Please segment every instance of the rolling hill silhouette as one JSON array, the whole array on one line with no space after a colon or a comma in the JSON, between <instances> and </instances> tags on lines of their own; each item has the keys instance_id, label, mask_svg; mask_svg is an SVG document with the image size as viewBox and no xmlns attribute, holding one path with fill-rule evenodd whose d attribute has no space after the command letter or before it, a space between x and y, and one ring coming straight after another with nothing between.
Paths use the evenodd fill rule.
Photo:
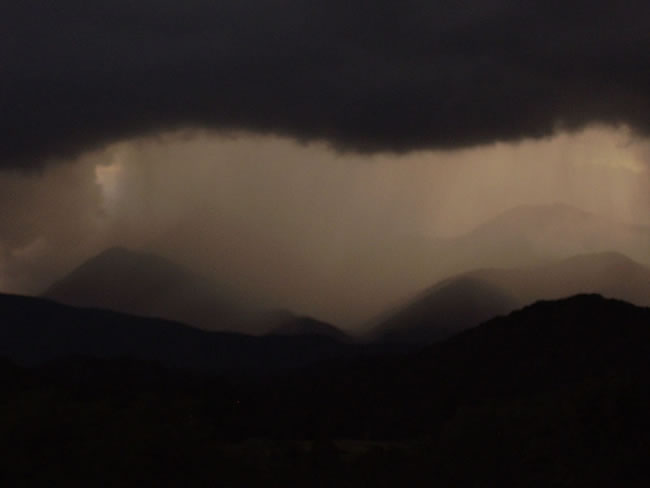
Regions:
<instances>
[{"instance_id":1,"label":"rolling hill silhouette","mask_svg":"<svg viewBox=\"0 0 650 488\"><path fill-rule=\"evenodd\" d=\"M548 387L557 387L575 381L581 381L604 374L637 370L650 362L650 308L636 306L620 300L608 299L596 294L582 294L558 300L543 300L515 311L507 316L498 317L415 354L411 366L416 371L428 371L439 378L445 372L445 382L463 384L473 396L483 392L487 395L519 394Z\"/></svg>"},{"instance_id":2,"label":"rolling hill silhouette","mask_svg":"<svg viewBox=\"0 0 650 488\"><path fill-rule=\"evenodd\" d=\"M579 295L561 300L538 302L505 316L496 318L428 347L401 356L379 358L359 363L338 374L323 374L318 379L318 392L312 389L309 378L292 384L286 395L293 399L305 396L307 404L294 406L297 410L304 409L305 414L328 418L333 429L341 429L336 435L349 437L371 435L381 438L410 438L439 433L442 425L461 412L463 406L489 405L496 401L515 402L526 397L563 396L584 387L630 379L646 382L650 394L650 309L595 295ZM296 412L290 422L310 423ZM345 399L343 404L326 398Z\"/></svg>"},{"instance_id":3,"label":"rolling hill silhouette","mask_svg":"<svg viewBox=\"0 0 650 488\"><path fill-rule=\"evenodd\" d=\"M612 220L565 204L523 205L512 208L492 218L468 232L450 238L435 238L422 235L377 236L375 245L352 252L342 260L337 271L331 279L334 287L343 282L350 283L352 288L367 291L359 297L352 295L343 298L345 307L356 307L363 300L369 315L378 315L387 306L398 307L435 282L463 273L486 268L527 268L551 263L577 255L610 252L620 253L646 266L650 266L650 228Z\"/></svg>"},{"instance_id":4,"label":"rolling hill silhouette","mask_svg":"<svg viewBox=\"0 0 650 488\"><path fill-rule=\"evenodd\" d=\"M521 305L518 300L499 288L479 279L463 276L445 281L428 290L381 322L371 333L372 337L388 342L403 342L419 344L425 344L443 339L463 329L474 326L495 316L507 313Z\"/></svg>"},{"instance_id":5,"label":"rolling hill silhouette","mask_svg":"<svg viewBox=\"0 0 650 488\"><path fill-rule=\"evenodd\" d=\"M316 334L252 336L236 333L206 331L167 320L134 316L105 310L73 307L39 298L0 294L0 357L6 357L22 364L39 364L45 361L73 355L80 355L100 358L129 357L141 360L158 362L166 366L216 372L233 371L273 371L307 365L316 362L363 352L364 347Z\"/></svg>"},{"instance_id":6,"label":"rolling hill silhouette","mask_svg":"<svg viewBox=\"0 0 650 488\"><path fill-rule=\"evenodd\" d=\"M351 486L365 486L370 479L374 486L483 486L486 480L497 486L647 486L650 476L647 466L650 432L650 309L594 295L579 295L565 299L538 302L420 350L393 356L339 356L331 363L306 367L289 374L248 381L245 377L192 376L182 371L170 371L143 360L66 357L27 369L0 360L0 376L8 393L0 404L3 419L0 446L5 454L0 461L0 474L14 484L27 478L40 486L53 479L74 479L80 485L107 482L121 486L211 484L218 478L233 486L269 486L269 479L280 481L278 486L340 486L343 479ZM47 348L47 329L59 330L58 338L85 326L107 341L104 326L114 331L116 325L107 318L103 326L93 311L82 311L32 298L0 296L0 309L15 327L1 326L0 347L6 343L7 329L23 335L27 323L38 331L25 337L34 345ZM139 336L140 324L111 313ZM60 327L46 318L63 318L71 327ZM40 469L31 469L37 457ZM211 333L196 331L203 339Z\"/></svg>"},{"instance_id":7,"label":"rolling hill silhouette","mask_svg":"<svg viewBox=\"0 0 650 488\"><path fill-rule=\"evenodd\" d=\"M341 330L327 323L307 317L299 317L289 316L286 320L280 321L279 325L276 326L267 334L272 335L286 336L307 335L314 335L327 337L344 342L349 341L352 339Z\"/></svg>"},{"instance_id":8,"label":"rolling hill silhouette","mask_svg":"<svg viewBox=\"0 0 650 488\"><path fill-rule=\"evenodd\" d=\"M406 305L386 317L373 331L374 336L389 341L424 343L442 339L456 332L476 325L498 315L502 315L539 300L558 299L582 293L593 293L630 302L642 306L650 306L650 269L635 262L621 254L609 252L577 256L543 265L522 269L480 269L447 279L428 289Z\"/></svg>"},{"instance_id":9,"label":"rolling hill silhouette","mask_svg":"<svg viewBox=\"0 0 650 488\"><path fill-rule=\"evenodd\" d=\"M344 333L333 326L322 323L317 327L315 320L310 328L310 319L295 316L288 312L280 312L264 308L217 282L194 273L158 255L113 247L88 260L49 288L42 297L73 306L99 308L130 314L178 321L207 330L227 331L259 335L266 334L278 329L291 330L293 335L300 333L344 337Z\"/></svg>"},{"instance_id":10,"label":"rolling hill silhouette","mask_svg":"<svg viewBox=\"0 0 650 488\"><path fill-rule=\"evenodd\" d=\"M252 304L247 311L241 300L215 282L195 274L166 259L149 253L137 252L118 247L113 247L88 260L50 287L42 296L62 303L75 306L107 309L132 314L182 321L209 330L226 330L239 327L255 309Z\"/></svg>"}]
</instances>

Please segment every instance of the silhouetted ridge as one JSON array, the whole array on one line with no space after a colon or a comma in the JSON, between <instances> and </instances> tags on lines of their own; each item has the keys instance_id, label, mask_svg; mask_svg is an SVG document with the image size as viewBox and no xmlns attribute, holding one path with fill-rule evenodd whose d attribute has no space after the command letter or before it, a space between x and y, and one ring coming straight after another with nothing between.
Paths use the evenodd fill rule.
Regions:
<instances>
[{"instance_id":1,"label":"silhouetted ridge","mask_svg":"<svg viewBox=\"0 0 650 488\"><path fill-rule=\"evenodd\" d=\"M129 485L184 485L198 480L210 487L216 478L234 486L269 486L269 478L290 486L340 486L342 479L352 486L366 486L370 480L378 486L484 486L487 480L495 486L647 486L650 428L650 309L586 294L555 301L541 301L413 353L393 356L338 355L325 364L314 365L288 374L250 381L238 375L220 378L169 370L155 362L119 357L100 359L76 355L58 358L31 370L9 367L11 393L0 402L3 418L1 473L17 480L67 480L71 473L86 481L130 479ZM61 317L69 308L33 299L0 295L0 311L15 327L0 321L0 333L24 334L40 306L45 318ZM290 351L269 346L275 341L286 344L290 337L253 338L195 331L201 337L227 337L261 342L279 358L313 353L314 336L303 337ZM101 331L92 312L75 310L83 327ZM66 334L74 329L41 323L33 340L50 329ZM319 338L341 350L349 345ZM7 342L5 334L0 337L0 358ZM32 471L32 460L39 459L39 470ZM142 325L126 322L132 332ZM201 347L194 344L191 351L195 356ZM0 380L5 369L0 361ZM175 336L176 347L184 343Z\"/></svg>"},{"instance_id":2,"label":"silhouetted ridge","mask_svg":"<svg viewBox=\"0 0 650 488\"><path fill-rule=\"evenodd\" d=\"M458 334L446 340L405 356L360 364L338 376L324 376L319 379L318 397L312 400L314 405L328 404L328 397L346 399L345 407L335 411L316 408L320 415L327 416L334 425L346 425L361 432L372 432L379 437L417 437L438 432L442 424L461 412L461 408L503 401L510 402L531 396L564 395L564 390L581 389L590 383L609 382L611 378L640 378L650 386L650 309L595 295L579 295L558 301L541 301ZM350 431L341 435L350 436L359 435ZM306 383L299 388L310 388Z\"/></svg>"},{"instance_id":3,"label":"silhouetted ridge","mask_svg":"<svg viewBox=\"0 0 650 488\"><path fill-rule=\"evenodd\" d=\"M253 330L261 310L253 304L246 303L223 285L192 272L162 257L147 253L128 250L121 247L113 247L88 260L49 288L43 296L63 303L75 306L102 308L127 313L180 321L209 330L235 330L243 332L259 332Z\"/></svg>"},{"instance_id":4,"label":"silhouetted ridge","mask_svg":"<svg viewBox=\"0 0 650 488\"><path fill-rule=\"evenodd\" d=\"M516 299L498 288L482 280L469 277L462 277L454 280L446 280L421 294L409 304L396 312L377 327L374 333L376 337L389 342L402 342L424 344L438 340L500 314L507 313L518 306Z\"/></svg>"},{"instance_id":5,"label":"silhouetted ridge","mask_svg":"<svg viewBox=\"0 0 650 488\"><path fill-rule=\"evenodd\" d=\"M326 336L341 341L346 341L350 340L349 336L339 329L327 323L308 317L291 317L271 330L270 335L286 335L290 336L301 335L309 335Z\"/></svg>"},{"instance_id":6,"label":"silhouetted ridge","mask_svg":"<svg viewBox=\"0 0 650 488\"><path fill-rule=\"evenodd\" d=\"M406 305L383 320L373 333L385 340L408 341L423 344L444 338L453 333L478 324L495 316L504 314L539 300L559 299L582 293L596 293L611 298L621 299L640 306L650 306L650 269L617 252L605 252L575 256L535 267L507 269L481 269L469 272L444 280L429 288Z\"/></svg>"},{"instance_id":7,"label":"silhouetted ridge","mask_svg":"<svg viewBox=\"0 0 650 488\"><path fill-rule=\"evenodd\" d=\"M591 376L632 370L650 364L650 308L641 308L619 300L607 299L595 294L583 294L560 300L540 301L504 316L493 319L457 335L418 354L414 365L432 372L444 370L448 376L443 381L458 382L459 388L475 389L483 394L512 393L536 390L543 387L585 380Z\"/></svg>"},{"instance_id":8,"label":"silhouetted ridge","mask_svg":"<svg viewBox=\"0 0 650 488\"><path fill-rule=\"evenodd\" d=\"M257 335L269 334L276 327L283 326L292 331L292 335L317 333L318 335L341 336L342 332L337 334L334 327L323 323L309 327L308 321L294 316L291 312L280 312L267 309L247 299L243 293L234 291L224 284L195 273L165 258L149 253L133 251L120 247L113 247L88 260L49 288L43 296L58 302L74 306L100 308L130 314L177 321L208 330L229 331Z\"/></svg>"},{"instance_id":9,"label":"silhouetted ridge","mask_svg":"<svg viewBox=\"0 0 650 488\"><path fill-rule=\"evenodd\" d=\"M269 372L369 352L371 348L345 343L330 337L310 334L284 336L274 335L259 337L227 332L209 332L171 321L129 315L97 309L77 308L38 298L0 294L0 355L22 364L37 364L54 359L72 355L79 355L100 358L111 358L126 356L141 360L159 362L165 366L217 372L236 371Z\"/></svg>"}]
</instances>

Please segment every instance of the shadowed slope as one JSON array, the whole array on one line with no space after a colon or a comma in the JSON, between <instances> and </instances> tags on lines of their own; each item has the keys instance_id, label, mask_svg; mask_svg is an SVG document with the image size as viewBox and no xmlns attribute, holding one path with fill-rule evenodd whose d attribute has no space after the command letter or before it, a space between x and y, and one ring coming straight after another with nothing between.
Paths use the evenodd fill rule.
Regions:
<instances>
[{"instance_id":1,"label":"shadowed slope","mask_svg":"<svg viewBox=\"0 0 650 488\"><path fill-rule=\"evenodd\" d=\"M438 434L442 425L456 414L460 414L462 406L487 405L499 399L510 402L525 396L564 395L563 391L585 386L589 382L596 383L632 379L643 381L650 387L650 309L637 307L621 301L605 299L597 295L579 295L564 300L539 302L505 316L496 318L417 352L395 358L365 362L338 375L324 375L319 378L319 388L316 392L310 385L310 380L292 385L292 391L310 391L312 396L310 404L315 418L328 418L332 426L344 426L340 435L359 436L366 432L381 438L406 438ZM328 410L320 404L327 404L326 398L346 398L345 405L335 410Z\"/></svg>"},{"instance_id":2,"label":"shadowed slope","mask_svg":"<svg viewBox=\"0 0 650 488\"><path fill-rule=\"evenodd\" d=\"M133 316L104 310L76 308L37 298L6 295L0 295L0 357L4 356L23 364L37 364L48 360L71 355L82 355L102 358L106 357L127 356L142 360L157 361L167 366L219 372L235 370L263 372L295 367L337 357L342 357L363 352L363 347L351 344L344 344L332 338L314 335L278 336L257 337L234 333L206 331L165 320Z\"/></svg>"},{"instance_id":3,"label":"shadowed slope","mask_svg":"<svg viewBox=\"0 0 650 488\"><path fill-rule=\"evenodd\" d=\"M196 274L164 258L151 254L116 247L107 250L87 261L50 287L43 296L61 303L75 306L107 309L120 312L183 322L207 330L228 331L258 335L268 333L280 326L292 331L291 335L311 334L335 336L334 327L323 323L318 327L309 327L303 318L296 317L289 312L281 313L263 308L215 281Z\"/></svg>"},{"instance_id":4,"label":"shadowed slope","mask_svg":"<svg viewBox=\"0 0 650 488\"><path fill-rule=\"evenodd\" d=\"M518 307L519 303L514 297L488 282L469 277L461 277L444 281L421 294L411 302L382 322L373 332L374 336L384 341L424 344L443 339L456 332L476 325L494 316L506 313Z\"/></svg>"},{"instance_id":5,"label":"shadowed slope","mask_svg":"<svg viewBox=\"0 0 650 488\"><path fill-rule=\"evenodd\" d=\"M611 252L577 256L543 265L522 269L483 269L470 272L440 282L382 321L373 333L384 340L425 343L444 338L455 332L471 327L496 316L505 314L522 306L536 301L562 298L582 293L597 293L609 298L617 298L637 305L650 306L650 269L618 253Z\"/></svg>"},{"instance_id":6,"label":"shadowed slope","mask_svg":"<svg viewBox=\"0 0 650 488\"><path fill-rule=\"evenodd\" d=\"M208 330L245 329L242 325L255 310L251 305L247 311L243 303L217 283L197 275L159 256L116 247L107 250L87 261L50 287L42 296L68 305L101 308L127 313L182 321Z\"/></svg>"},{"instance_id":7,"label":"shadowed slope","mask_svg":"<svg viewBox=\"0 0 650 488\"><path fill-rule=\"evenodd\" d=\"M415 353L391 357L368 358L307 369L249 384L161 370L155 365L118 359L107 361L76 359L57 361L29 371L0 362L0 377L7 375L17 380L0 406L7 422L0 424L3 453L0 466L10 480L27 478L46 484L53 479L79 479L127 486L195 484L211 486L217 478L235 486L268 486L271 478L281 486L353 486L418 486L482 487L487 479L493 486L647 486L650 426L650 310L589 294L562 300L540 302L457 335L448 340ZM39 470L32 470L32 459L40 459Z\"/></svg>"},{"instance_id":8,"label":"shadowed slope","mask_svg":"<svg viewBox=\"0 0 650 488\"><path fill-rule=\"evenodd\" d=\"M305 335L313 335L329 337L339 341L345 342L350 340L349 336L339 329L327 323L307 317L296 317L290 316L270 331L270 335L288 336Z\"/></svg>"}]
</instances>

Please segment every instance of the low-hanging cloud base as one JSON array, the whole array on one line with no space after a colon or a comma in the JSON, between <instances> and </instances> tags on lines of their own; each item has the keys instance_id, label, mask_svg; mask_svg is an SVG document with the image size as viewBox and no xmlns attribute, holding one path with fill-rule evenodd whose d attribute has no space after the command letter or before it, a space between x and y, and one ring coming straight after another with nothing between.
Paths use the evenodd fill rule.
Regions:
<instances>
[{"instance_id":1,"label":"low-hanging cloud base","mask_svg":"<svg viewBox=\"0 0 650 488\"><path fill-rule=\"evenodd\" d=\"M287 0L157 2L117 0L109 3L37 0L4 6L0 18L0 60L0 165L4 167L36 167L53 158L68 158L125 138L185 128L248 131L324 141L341 150L406 152L414 149L453 148L549 136L561 130L575 130L597 123L626 126L645 136L650 130L650 4L645 0L569 0L559 8L552 2L533 0L472 0L467 2Z\"/></svg>"}]
</instances>

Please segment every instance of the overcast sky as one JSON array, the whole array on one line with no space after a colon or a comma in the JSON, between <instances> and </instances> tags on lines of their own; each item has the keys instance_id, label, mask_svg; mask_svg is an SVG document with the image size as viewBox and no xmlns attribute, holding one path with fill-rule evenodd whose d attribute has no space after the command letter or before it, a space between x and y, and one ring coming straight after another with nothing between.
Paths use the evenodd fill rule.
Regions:
<instances>
[{"instance_id":1,"label":"overcast sky","mask_svg":"<svg viewBox=\"0 0 650 488\"><path fill-rule=\"evenodd\" d=\"M392 247L395 260L406 259L412 243L460 233L517 204L563 202L620 220L650 225L650 2L566 1L560 5L539 1L350 2L310 0L80 2L35 0L0 6L0 291L35 293L92 254L114 244L157 251L277 304L332 320L351 323L369 316L385 298L371 286L372 272L351 282L341 269L352 257L380 245ZM357 287L341 287L342 278Z\"/></svg>"}]
</instances>

